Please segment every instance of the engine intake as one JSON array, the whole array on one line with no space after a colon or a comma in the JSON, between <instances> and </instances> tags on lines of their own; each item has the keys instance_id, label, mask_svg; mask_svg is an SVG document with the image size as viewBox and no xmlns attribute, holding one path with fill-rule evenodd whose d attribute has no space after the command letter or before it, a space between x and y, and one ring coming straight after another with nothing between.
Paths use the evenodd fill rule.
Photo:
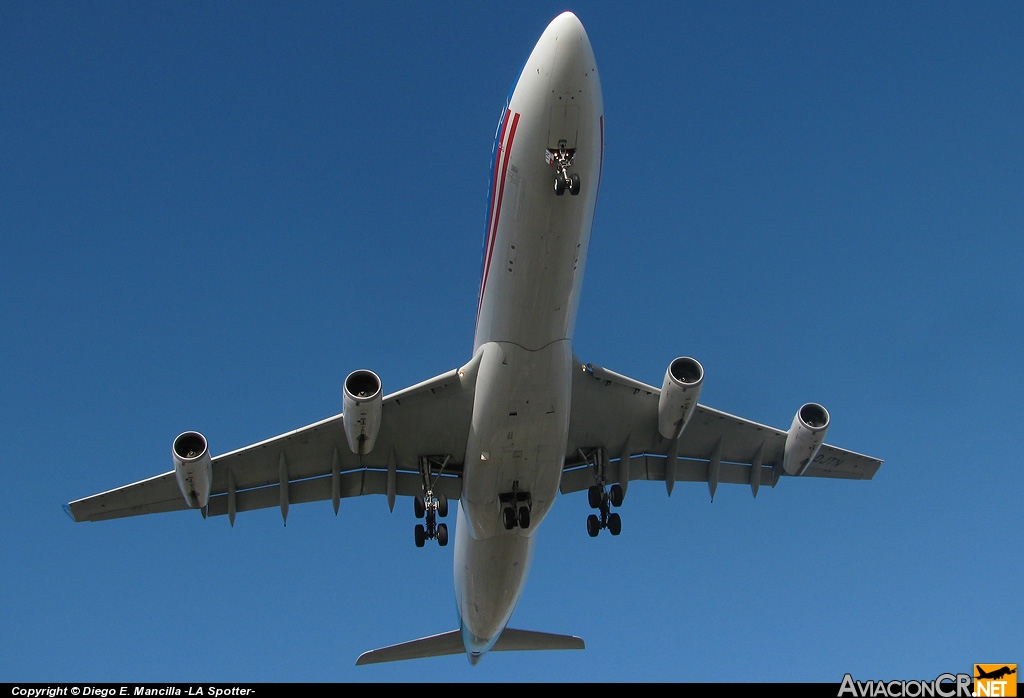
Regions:
<instances>
[{"instance_id":1,"label":"engine intake","mask_svg":"<svg viewBox=\"0 0 1024 698\"><path fill-rule=\"evenodd\" d=\"M672 361L667 369L659 400L658 414L659 422L659 432L663 438L672 440L679 437L692 415L697 403L704 375L703 366L696 360L689 357L679 357Z\"/></svg>"},{"instance_id":2,"label":"engine intake","mask_svg":"<svg viewBox=\"0 0 1024 698\"><path fill-rule=\"evenodd\" d=\"M193 508L202 508L207 506L209 500L212 478L212 459L210 455L206 438L198 432L188 431L177 436L172 445L172 455L176 477L181 491L188 505Z\"/></svg>"},{"instance_id":3,"label":"engine intake","mask_svg":"<svg viewBox=\"0 0 1024 698\"><path fill-rule=\"evenodd\" d=\"M367 454L372 450L380 427L382 407L382 387L380 379L374 372L367 370L358 370L349 374L344 383L343 408L343 423L350 450L357 455Z\"/></svg>"},{"instance_id":4,"label":"engine intake","mask_svg":"<svg viewBox=\"0 0 1024 698\"><path fill-rule=\"evenodd\" d=\"M790 475L800 475L804 473L823 443L830 420L829 414L823 406L815 403L807 403L798 410L795 416L786 440L783 465L786 473Z\"/></svg>"}]
</instances>

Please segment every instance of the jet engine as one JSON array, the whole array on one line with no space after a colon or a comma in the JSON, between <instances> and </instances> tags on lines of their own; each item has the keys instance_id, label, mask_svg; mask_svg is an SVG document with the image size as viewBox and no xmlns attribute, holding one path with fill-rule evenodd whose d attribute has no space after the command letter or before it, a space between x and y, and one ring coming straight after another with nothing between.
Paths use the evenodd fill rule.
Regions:
<instances>
[{"instance_id":1,"label":"jet engine","mask_svg":"<svg viewBox=\"0 0 1024 698\"><path fill-rule=\"evenodd\" d=\"M824 440L830 419L829 414L823 406L815 403L807 403L797 411L786 439L783 464L785 472L790 475L802 475L816 455Z\"/></svg>"},{"instance_id":2,"label":"jet engine","mask_svg":"<svg viewBox=\"0 0 1024 698\"><path fill-rule=\"evenodd\" d=\"M679 357L671 362L666 372L658 406L659 432L663 438L672 440L679 437L694 411L702 385L704 373L702 365L695 359L687 357Z\"/></svg>"},{"instance_id":3,"label":"jet engine","mask_svg":"<svg viewBox=\"0 0 1024 698\"><path fill-rule=\"evenodd\" d=\"M202 508L208 505L212 479L212 462L206 438L198 432L190 431L181 434L173 441L172 454L175 474L181 491L188 505L193 508Z\"/></svg>"},{"instance_id":4,"label":"jet engine","mask_svg":"<svg viewBox=\"0 0 1024 698\"><path fill-rule=\"evenodd\" d=\"M350 449L354 453L360 455L369 453L373 448L380 427L382 408L382 388L380 379L374 372L367 370L358 370L349 374L344 383L343 410L343 418L344 428Z\"/></svg>"}]
</instances>

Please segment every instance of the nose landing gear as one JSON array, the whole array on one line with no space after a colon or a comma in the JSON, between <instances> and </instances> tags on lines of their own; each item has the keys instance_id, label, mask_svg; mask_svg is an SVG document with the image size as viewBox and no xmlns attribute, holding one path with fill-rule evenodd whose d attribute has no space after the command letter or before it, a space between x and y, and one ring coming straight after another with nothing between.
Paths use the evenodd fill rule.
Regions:
<instances>
[{"instance_id":1,"label":"nose landing gear","mask_svg":"<svg viewBox=\"0 0 1024 698\"><path fill-rule=\"evenodd\" d=\"M547 149L546 154L546 161L557 169L553 184L555 194L562 197L567 189L572 196L578 195L581 190L581 181L579 175L574 173L570 174L568 170L573 164L575 149L566 148L566 140L560 140L558 149Z\"/></svg>"}]
</instances>

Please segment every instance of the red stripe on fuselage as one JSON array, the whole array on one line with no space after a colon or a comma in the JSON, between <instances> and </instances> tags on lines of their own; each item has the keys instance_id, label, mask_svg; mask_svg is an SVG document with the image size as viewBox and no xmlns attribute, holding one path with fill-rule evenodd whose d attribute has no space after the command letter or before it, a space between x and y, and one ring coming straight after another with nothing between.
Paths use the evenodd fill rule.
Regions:
<instances>
[{"instance_id":1,"label":"red stripe on fuselage","mask_svg":"<svg viewBox=\"0 0 1024 698\"><path fill-rule=\"evenodd\" d=\"M490 243L490 233L492 228L494 215L497 202L499 175L501 169L504 151L504 138L510 122L511 111L507 109L501 124L501 130L497 142L498 151L494 159L494 171L492 175L492 189L487 223L488 231L486 243Z\"/></svg>"},{"instance_id":2,"label":"red stripe on fuselage","mask_svg":"<svg viewBox=\"0 0 1024 698\"><path fill-rule=\"evenodd\" d=\"M484 266L478 303L478 321L486 286L492 257L496 241L498 222L499 222L507 172L511 154L512 146L520 116L517 112L513 117L507 143L499 146L501 150L495 164L495 174L494 191L492 195L492 211L488 235ZM506 113L505 123L499 145L504 138L504 133L508 125L508 116L512 114L509 109ZM500 167L500 179L498 173Z\"/></svg>"}]
</instances>

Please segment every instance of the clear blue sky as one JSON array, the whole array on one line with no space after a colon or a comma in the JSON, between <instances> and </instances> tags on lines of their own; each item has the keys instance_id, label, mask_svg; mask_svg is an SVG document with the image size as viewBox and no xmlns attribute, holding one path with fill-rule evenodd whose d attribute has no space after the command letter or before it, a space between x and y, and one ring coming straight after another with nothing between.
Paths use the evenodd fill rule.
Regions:
<instances>
[{"instance_id":1,"label":"clear blue sky","mask_svg":"<svg viewBox=\"0 0 1024 698\"><path fill-rule=\"evenodd\" d=\"M341 412L341 380L353 368L375 369L388 393L460 365L469 359L478 286L491 141L509 86L545 25L567 6L545 2L396 4L383 10L347 3L2 2L0 8L0 463L5 495L0 520L0 681L807 680L930 678L983 662L1024 662L1022 425L1024 421L1024 4L1011 2L577 4L601 70L606 116L606 159L575 342L579 357L657 385L673 356L695 355L706 369L703 403L785 429L803 401L821 401L833 414L829 442L887 460L873 482L786 481L752 499L748 488L722 485L711 504L706 486L633 483L623 507L623 535L587 538L585 494L563 497L542 526L534 567L512 625L583 636L586 652L492 654L473 669L463 656L356 669L359 652L456 627L450 548L414 548L411 502L390 513L382 496L345 501L337 518L328 502L293 507L285 528L276 509L207 521L190 512L94 524L72 524L60 504L170 469L170 441L185 428L203 431L218 454Z\"/></svg>"}]
</instances>

